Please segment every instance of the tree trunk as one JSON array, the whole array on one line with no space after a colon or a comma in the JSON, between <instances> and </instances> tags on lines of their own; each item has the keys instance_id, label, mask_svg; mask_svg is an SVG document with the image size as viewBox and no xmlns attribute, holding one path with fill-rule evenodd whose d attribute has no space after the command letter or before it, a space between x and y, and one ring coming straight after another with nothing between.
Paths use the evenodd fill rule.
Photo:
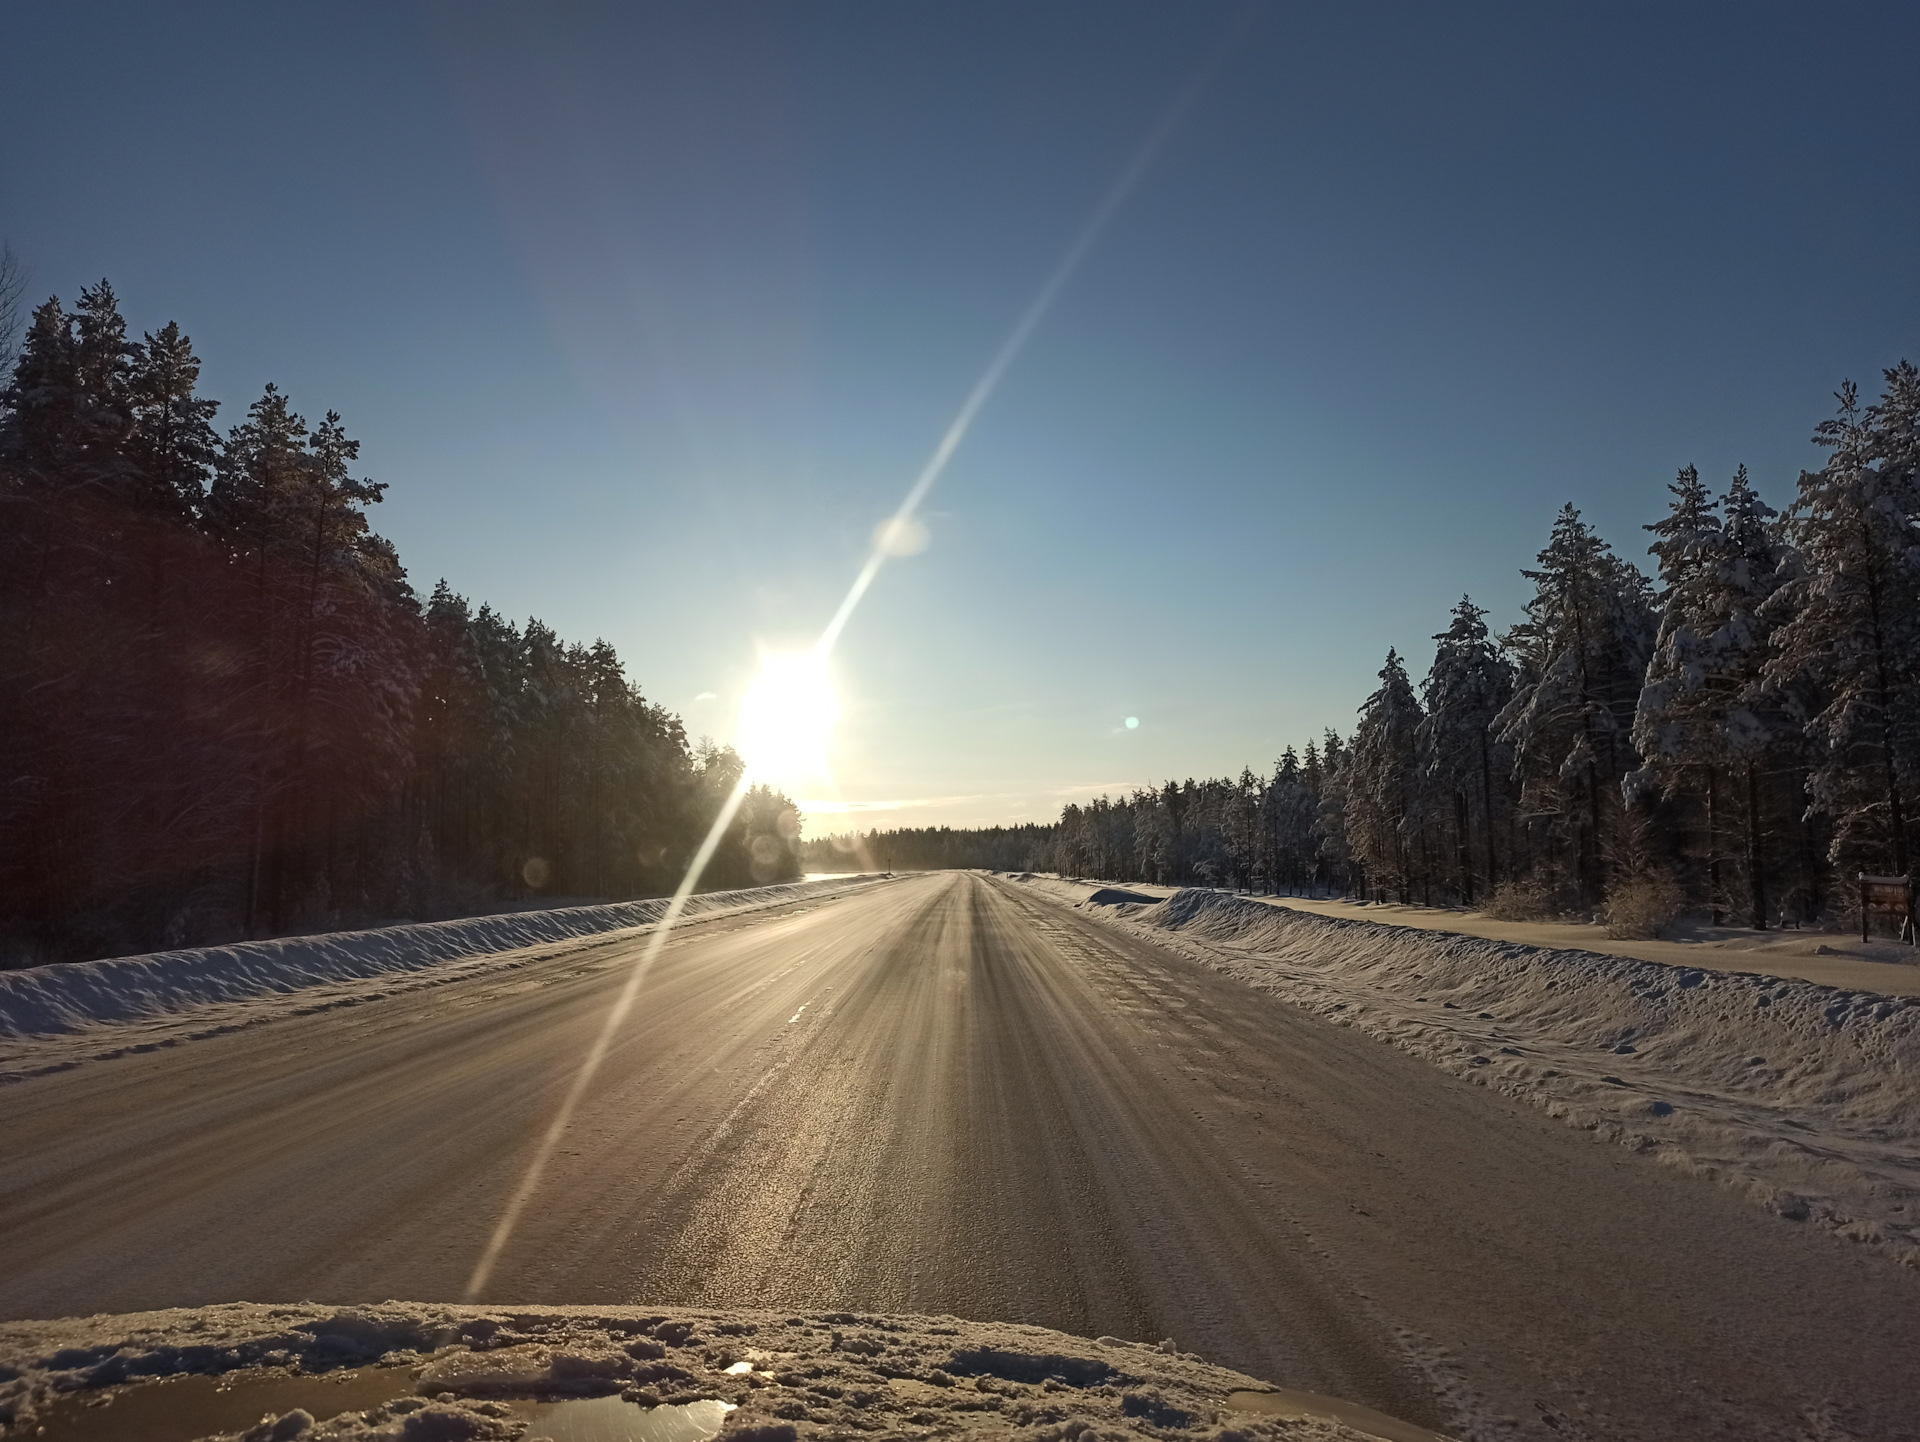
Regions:
<instances>
[{"instance_id":1,"label":"tree trunk","mask_svg":"<svg viewBox=\"0 0 1920 1442\"><path fill-rule=\"evenodd\" d=\"M1887 666L1887 647L1883 632L1878 580L1873 566L1869 564L1866 578L1874 651L1875 678L1881 729L1884 786L1888 808L1894 874L1909 874L1905 818L1898 787L1893 745L1891 688ZM1873 539L1862 524L1863 554L1869 558L1874 556Z\"/></svg>"},{"instance_id":2,"label":"tree trunk","mask_svg":"<svg viewBox=\"0 0 1920 1442\"><path fill-rule=\"evenodd\" d=\"M1802 805L1798 822L1798 838L1803 887L1802 922L1810 925L1819 917L1822 907L1821 869L1813 838L1813 828ZM1808 788L1808 771L1802 766L1796 770L1796 794L1804 804Z\"/></svg>"},{"instance_id":3,"label":"tree trunk","mask_svg":"<svg viewBox=\"0 0 1920 1442\"><path fill-rule=\"evenodd\" d=\"M1497 886L1498 874L1496 869L1494 814L1492 798L1490 771L1490 761L1484 728L1480 737L1480 755L1487 887L1490 893Z\"/></svg>"},{"instance_id":4,"label":"tree trunk","mask_svg":"<svg viewBox=\"0 0 1920 1442\"><path fill-rule=\"evenodd\" d=\"M1706 834L1710 914L1712 924L1719 927L1723 922L1717 840L1717 769L1709 764L1706 768L1707 786L1706 796L1707 830Z\"/></svg>"},{"instance_id":5,"label":"tree trunk","mask_svg":"<svg viewBox=\"0 0 1920 1442\"><path fill-rule=\"evenodd\" d=\"M1768 929L1763 863L1763 842L1760 821L1759 792L1755 765L1751 759L1746 762L1748 864L1754 929L1763 931Z\"/></svg>"},{"instance_id":6,"label":"tree trunk","mask_svg":"<svg viewBox=\"0 0 1920 1442\"><path fill-rule=\"evenodd\" d=\"M1465 792L1456 789L1454 794L1457 834L1457 853L1460 873L1463 904L1470 908L1474 902L1473 876L1470 857L1469 809Z\"/></svg>"}]
</instances>

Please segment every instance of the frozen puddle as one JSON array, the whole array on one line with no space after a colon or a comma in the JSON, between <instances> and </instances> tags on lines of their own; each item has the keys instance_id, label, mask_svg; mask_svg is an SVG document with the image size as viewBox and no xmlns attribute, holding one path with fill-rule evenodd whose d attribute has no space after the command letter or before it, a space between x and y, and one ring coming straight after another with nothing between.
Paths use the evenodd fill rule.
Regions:
<instances>
[{"instance_id":1,"label":"frozen puddle","mask_svg":"<svg viewBox=\"0 0 1920 1442\"><path fill-rule=\"evenodd\" d=\"M319 1420L379 1406L414 1392L413 1369L369 1367L326 1374L247 1373L178 1376L103 1390L69 1394L44 1412L36 1428L21 1435L36 1442L120 1442L136 1436L154 1442L191 1442L210 1435L244 1430L267 1416L304 1408Z\"/></svg>"},{"instance_id":2,"label":"frozen puddle","mask_svg":"<svg viewBox=\"0 0 1920 1442\"><path fill-rule=\"evenodd\" d=\"M733 1404L708 1399L685 1404L645 1408L614 1395L596 1398L546 1402L507 1401L517 1417L530 1422L529 1438L550 1438L554 1442L705 1442L718 1434Z\"/></svg>"},{"instance_id":3,"label":"frozen puddle","mask_svg":"<svg viewBox=\"0 0 1920 1442\"><path fill-rule=\"evenodd\" d=\"M54 1404L22 1438L38 1442L122 1442L135 1436L146 1442L198 1442L201 1438L244 1431L263 1420L304 1408L319 1423L347 1413L372 1410L416 1395L415 1367L368 1367L320 1375L292 1375L278 1372L180 1376L70 1396ZM498 1396L496 1400L529 1426L527 1437L555 1442L706 1442L717 1435L733 1405L716 1400L650 1407L611 1396L545 1400Z\"/></svg>"}]
</instances>

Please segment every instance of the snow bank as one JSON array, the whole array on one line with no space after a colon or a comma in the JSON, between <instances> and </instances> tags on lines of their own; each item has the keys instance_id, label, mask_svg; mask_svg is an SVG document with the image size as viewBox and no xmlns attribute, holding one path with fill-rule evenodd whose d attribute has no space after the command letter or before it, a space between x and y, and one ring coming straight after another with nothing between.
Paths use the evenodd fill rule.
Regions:
<instances>
[{"instance_id":1,"label":"snow bank","mask_svg":"<svg viewBox=\"0 0 1920 1442\"><path fill-rule=\"evenodd\" d=\"M1789 1218L1813 1221L1857 1241L1884 1244L1909 1265L1920 1265L1920 1001L1752 974L1716 971L1323 916L1199 890L1185 890L1152 905L1086 905L1087 910L1344 1025L1360 1028L1476 1082L1525 1098L1554 1115L1676 1167L1716 1178Z\"/></svg>"},{"instance_id":2,"label":"snow bank","mask_svg":"<svg viewBox=\"0 0 1920 1442\"><path fill-rule=\"evenodd\" d=\"M90 1026L128 1022L265 996L292 993L324 984L434 968L452 961L634 930L657 922L668 904L665 898L644 901L500 915L165 952L88 962L60 963L0 973L0 1038L66 1035ZM691 896L684 914L694 916L775 904L875 880L863 875Z\"/></svg>"},{"instance_id":3,"label":"snow bank","mask_svg":"<svg viewBox=\"0 0 1920 1442\"><path fill-rule=\"evenodd\" d=\"M156 1379L219 1376L222 1392L202 1386L198 1424L239 1442L514 1439L532 1435L509 1396L556 1399L596 1396L693 1413L701 1401L724 1442L791 1442L813 1436L950 1437L986 1433L1041 1442L1132 1438L1313 1439L1317 1442L1441 1442L1437 1435L1349 1404L1277 1388L1179 1352L1173 1342L1092 1341L1034 1327L919 1316L583 1307L460 1307L391 1302L354 1308L241 1304L49 1322L0 1322L0 1423L57 1434L84 1407L133 1426L170 1386L176 1410L184 1399L178 1382L156 1388ZM215 1422L216 1409L246 1420ZM249 1398L274 1398L263 1414ZM706 1428L673 1435L711 1436Z\"/></svg>"}]
</instances>

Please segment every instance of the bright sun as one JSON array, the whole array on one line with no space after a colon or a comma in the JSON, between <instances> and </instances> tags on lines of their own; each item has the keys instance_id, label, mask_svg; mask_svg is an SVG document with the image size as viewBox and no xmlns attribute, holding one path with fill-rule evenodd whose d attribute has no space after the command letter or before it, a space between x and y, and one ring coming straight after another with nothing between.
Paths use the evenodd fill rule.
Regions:
<instances>
[{"instance_id":1,"label":"bright sun","mask_svg":"<svg viewBox=\"0 0 1920 1442\"><path fill-rule=\"evenodd\" d=\"M790 788L830 781L828 753L839 708L823 657L810 653L764 655L760 671L743 700L736 748L752 781Z\"/></svg>"}]
</instances>

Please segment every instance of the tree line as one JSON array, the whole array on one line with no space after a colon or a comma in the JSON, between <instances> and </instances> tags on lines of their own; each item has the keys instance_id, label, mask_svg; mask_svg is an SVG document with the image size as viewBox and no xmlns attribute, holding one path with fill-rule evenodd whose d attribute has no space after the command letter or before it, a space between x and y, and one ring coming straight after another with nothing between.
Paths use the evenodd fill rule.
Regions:
<instances>
[{"instance_id":1,"label":"tree line","mask_svg":"<svg viewBox=\"0 0 1920 1442\"><path fill-rule=\"evenodd\" d=\"M1909 875L1920 799L1920 373L1902 361L1871 405L1847 382L1813 439L1829 453L1782 514L1764 503L1742 466L1717 496L1690 465L1673 481L1668 514L1649 525L1653 578L1616 553L1569 504L1525 577L1534 587L1519 623L1495 637L1480 606L1463 596L1437 635L1432 663L1418 684L1392 648L1352 732L1285 749L1271 775L1171 783L1064 809L1057 825L976 847L971 833L942 834L941 854L995 856L982 864L1115 879L1334 892L1432 904L1495 905L1513 915L1606 912L1631 925L1651 925L1691 907L1722 921L1761 928L1854 912L1858 874Z\"/></svg>"},{"instance_id":2,"label":"tree line","mask_svg":"<svg viewBox=\"0 0 1920 1442\"><path fill-rule=\"evenodd\" d=\"M828 872L851 869L912 870L972 869L1015 870L1026 868L1052 838L1055 828L1048 824L1028 823L1017 825L954 829L949 827L897 828L808 838L802 845L803 861L809 871Z\"/></svg>"},{"instance_id":3,"label":"tree line","mask_svg":"<svg viewBox=\"0 0 1920 1442\"><path fill-rule=\"evenodd\" d=\"M176 323L132 340L111 287L103 280L67 310L56 297L0 332L7 383L0 395L0 956L11 962L88 957L472 910L542 897L624 898L672 889L742 771L731 749L689 741L679 717L645 698L607 642L569 643L536 618L519 625L439 584L424 600L412 590L396 550L368 521L386 486L355 475L359 449L334 411L311 426L272 384L223 435L214 426L218 403L198 393L200 360ZM705 884L735 886L798 876L798 817L784 795L754 788L714 860ZM9 255L0 262L0 310L19 301L19 274Z\"/></svg>"}]
</instances>

